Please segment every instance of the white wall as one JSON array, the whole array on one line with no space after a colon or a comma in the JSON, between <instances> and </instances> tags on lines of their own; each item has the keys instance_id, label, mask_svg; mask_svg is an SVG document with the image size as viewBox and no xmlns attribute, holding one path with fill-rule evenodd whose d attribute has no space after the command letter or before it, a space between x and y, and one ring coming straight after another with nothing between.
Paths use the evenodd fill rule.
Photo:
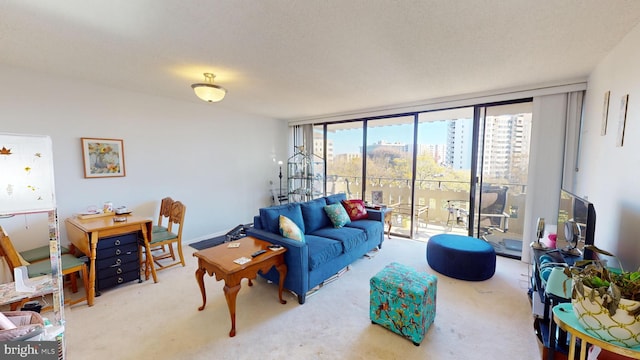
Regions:
<instances>
[{"instance_id":1,"label":"white wall","mask_svg":"<svg viewBox=\"0 0 640 360\"><path fill-rule=\"evenodd\" d=\"M186 243L226 232L237 224L252 222L258 208L271 204L270 181L277 187L278 179L277 160L286 159L288 125L283 121L223 110L219 104L183 102L37 74L0 65L0 132L40 134L50 135L53 140L57 204L63 245L67 243L64 219L92 205L102 206L104 201L112 201L115 206L126 205L132 208L135 215L150 217L156 222L160 199L166 196L182 201L187 207L183 237ZM126 177L94 179L84 179L83 174L80 137L116 138L124 140ZM47 242L46 215L35 214L0 220L0 225L7 229L19 251ZM185 84L185 91L190 91L189 84Z\"/></svg>"},{"instance_id":2,"label":"white wall","mask_svg":"<svg viewBox=\"0 0 640 360\"><path fill-rule=\"evenodd\" d=\"M640 24L626 36L606 57L591 74L585 101L585 113L578 173L575 194L586 197L593 202L597 214L595 240L596 245L618 255L626 269L635 271L640 265L640 97ZM629 98L624 147L616 147L621 96L629 93ZM607 132L605 136L600 135L603 107L603 99L605 91L611 91Z\"/></svg>"}]
</instances>

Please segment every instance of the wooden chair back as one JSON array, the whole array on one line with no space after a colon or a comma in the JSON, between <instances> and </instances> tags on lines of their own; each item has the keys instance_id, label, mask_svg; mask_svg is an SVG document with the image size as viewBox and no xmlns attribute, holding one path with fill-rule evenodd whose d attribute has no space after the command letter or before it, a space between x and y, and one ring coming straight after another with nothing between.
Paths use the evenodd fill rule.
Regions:
<instances>
[{"instance_id":1,"label":"wooden chair back","mask_svg":"<svg viewBox=\"0 0 640 360\"><path fill-rule=\"evenodd\" d=\"M186 209L186 207L181 201L176 201L172 204L171 213L169 217L168 231L176 234L179 241L181 241L181 238ZM177 231L175 231L175 226L178 226Z\"/></svg>"},{"instance_id":2,"label":"wooden chair back","mask_svg":"<svg viewBox=\"0 0 640 360\"><path fill-rule=\"evenodd\" d=\"M14 268L21 266L20 259L18 253L15 249L6 231L0 225L0 250L4 256L9 268L13 278Z\"/></svg>"},{"instance_id":3,"label":"wooden chair back","mask_svg":"<svg viewBox=\"0 0 640 360\"><path fill-rule=\"evenodd\" d=\"M161 200L160 210L157 225L159 227L168 227L164 225L163 224L166 218L168 222L168 220L171 214L172 206L174 202L172 198L170 197L166 197Z\"/></svg>"}]
</instances>

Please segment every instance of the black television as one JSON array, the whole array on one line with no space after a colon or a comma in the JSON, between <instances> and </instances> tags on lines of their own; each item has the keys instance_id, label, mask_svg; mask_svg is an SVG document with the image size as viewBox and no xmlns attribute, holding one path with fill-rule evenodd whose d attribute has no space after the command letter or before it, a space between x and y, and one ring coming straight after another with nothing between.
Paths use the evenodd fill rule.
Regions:
<instances>
[{"instance_id":1,"label":"black television","mask_svg":"<svg viewBox=\"0 0 640 360\"><path fill-rule=\"evenodd\" d=\"M571 255L577 255L582 254L584 259L595 259L594 255L592 251L584 249L584 245L594 245L596 215L594 206L591 202L568 191L561 189L559 207L557 226L557 236L556 247L560 249L564 252Z\"/></svg>"}]
</instances>

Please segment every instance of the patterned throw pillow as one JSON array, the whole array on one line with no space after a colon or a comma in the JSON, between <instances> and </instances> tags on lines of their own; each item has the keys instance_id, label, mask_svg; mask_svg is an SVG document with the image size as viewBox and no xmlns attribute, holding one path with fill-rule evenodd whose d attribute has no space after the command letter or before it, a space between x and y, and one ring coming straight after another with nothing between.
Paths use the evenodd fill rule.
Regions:
<instances>
[{"instance_id":1,"label":"patterned throw pillow","mask_svg":"<svg viewBox=\"0 0 640 360\"><path fill-rule=\"evenodd\" d=\"M354 221L364 219L368 219L368 214L365 207L363 200L342 200L342 204L347 212L349 217L351 221Z\"/></svg>"},{"instance_id":2,"label":"patterned throw pillow","mask_svg":"<svg viewBox=\"0 0 640 360\"><path fill-rule=\"evenodd\" d=\"M298 241L305 242L304 234L298 226L290 219L280 214L279 219L279 226L280 232L284 237Z\"/></svg>"},{"instance_id":3,"label":"patterned throw pillow","mask_svg":"<svg viewBox=\"0 0 640 360\"><path fill-rule=\"evenodd\" d=\"M336 203L337 204L328 205L324 207L324 209L333 224L335 228L340 228L347 224L351 222L350 218L342 204Z\"/></svg>"}]
</instances>

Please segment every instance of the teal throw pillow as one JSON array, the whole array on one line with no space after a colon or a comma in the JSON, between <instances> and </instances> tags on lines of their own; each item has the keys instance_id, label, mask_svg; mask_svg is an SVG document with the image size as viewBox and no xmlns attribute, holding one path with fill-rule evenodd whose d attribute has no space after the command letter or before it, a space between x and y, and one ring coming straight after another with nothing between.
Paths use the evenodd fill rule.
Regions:
<instances>
[{"instance_id":1,"label":"teal throw pillow","mask_svg":"<svg viewBox=\"0 0 640 360\"><path fill-rule=\"evenodd\" d=\"M341 203L336 204L328 205L324 207L324 209L333 224L335 228L340 228L347 224L351 222L351 220L347 212Z\"/></svg>"},{"instance_id":2,"label":"teal throw pillow","mask_svg":"<svg viewBox=\"0 0 640 360\"><path fill-rule=\"evenodd\" d=\"M298 226L290 219L280 214L279 219L279 226L280 232L284 237L298 241L305 242L304 234Z\"/></svg>"}]
</instances>

